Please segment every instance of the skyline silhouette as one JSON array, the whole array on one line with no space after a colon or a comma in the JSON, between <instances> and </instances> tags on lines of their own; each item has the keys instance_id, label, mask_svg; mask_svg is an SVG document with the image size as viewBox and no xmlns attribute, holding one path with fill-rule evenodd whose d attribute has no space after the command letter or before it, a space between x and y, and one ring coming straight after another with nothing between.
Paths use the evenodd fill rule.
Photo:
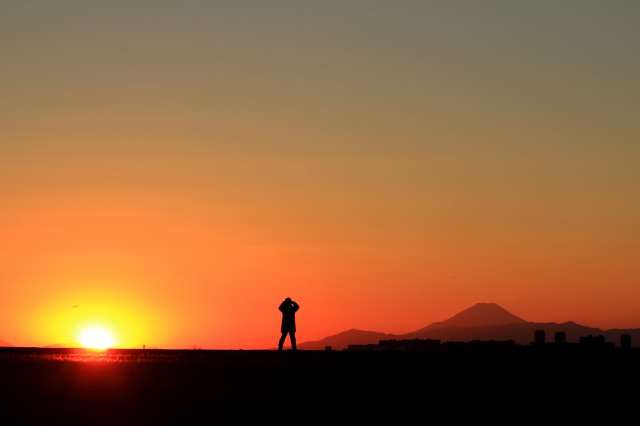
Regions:
<instances>
[{"instance_id":1,"label":"skyline silhouette","mask_svg":"<svg viewBox=\"0 0 640 426\"><path fill-rule=\"evenodd\" d=\"M299 344L299 348L319 350L328 346L337 349L344 349L351 345L363 345L376 344L381 340L399 340L432 339L447 342L467 342L475 340L486 341L491 340L504 341L511 340L520 345L528 345L538 329L553 337L557 333L563 333L568 342L575 343L579 342L582 337L592 335L601 335L609 342L619 345L623 335L628 335L635 342L640 342L640 328L604 330L586 325L581 325L571 321L560 323L542 323L530 322L514 315L499 305L489 302L479 302L443 321L438 321L414 331L401 334L394 334L352 329L327 337L318 341L306 341Z\"/></svg>"},{"instance_id":2,"label":"skyline silhouette","mask_svg":"<svg viewBox=\"0 0 640 426\"><path fill-rule=\"evenodd\" d=\"M493 302L479 302L443 321L437 321L415 331L402 334L397 334L351 329L326 337L317 341L304 341L297 344L297 348L305 350L344 350L352 346L376 345L381 341L419 341L430 340L448 342L495 341L512 341L518 345L527 345L532 342L531 337L538 333L550 336L562 335L566 343L578 343L587 336L600 336L607 342L612 342L615 348L626 344L635 346L640 340L640 328L604 330L575 323L571 321L560 323L538 323L526 321ZM52 344L40 347L49 348L69 348L80 347L82 345ZM217 350L224 349L217 347L204 347L194 344L181 349L193 348ZM0 347L14 347L11 343L0 340ZM154 346L147 346L151 349L170 349ZM257 350L274 349L274 345Z\"/></svg>"}]
</instances>

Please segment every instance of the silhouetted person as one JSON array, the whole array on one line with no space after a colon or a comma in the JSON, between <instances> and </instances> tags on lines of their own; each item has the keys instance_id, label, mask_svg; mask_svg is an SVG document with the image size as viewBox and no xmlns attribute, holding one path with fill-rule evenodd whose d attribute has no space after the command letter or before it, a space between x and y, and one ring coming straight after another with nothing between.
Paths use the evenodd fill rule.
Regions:
<instances>
[{"instance_id":1,"label":"silhouetted person","mask_svg":"<svg viewBox=\"0 0 640 426\"><path fill-rule=\"evenodd\" d=\"M281 335L278 345L278 350L282 351L285 340L288 334L290 339L292 350L297 350L295 332L296 332L295 313L299 310L299 305L289 297L288 297L280 304L278 309L282 312Z\"/></svg>"}]
</instances>

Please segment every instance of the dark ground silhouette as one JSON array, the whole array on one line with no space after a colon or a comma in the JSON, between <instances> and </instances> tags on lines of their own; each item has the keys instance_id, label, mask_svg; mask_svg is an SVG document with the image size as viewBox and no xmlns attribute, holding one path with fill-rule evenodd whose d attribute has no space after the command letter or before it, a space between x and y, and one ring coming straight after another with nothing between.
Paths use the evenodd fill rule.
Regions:
<instances>
[{"instance_id":1,"label":"dark ground silhouette","mask_svg":"<svg viewBox=\"0 0 640 426\"><path fill-rule=\"evenodd\" d=\"M434 421L511 423L523 420L573 424L580 421L616 422L637 417L638 385L640 378L640 352L629 351L569 353L541 352L455 352L449 353L350 351L299 351L121 350L74 360L62 350L3 348L0 352L0 423L10 425L58 424L107 425L220 425L264 423L305 424L341 424L367 422L428 423Z\"/></svg>"}]
</instances>

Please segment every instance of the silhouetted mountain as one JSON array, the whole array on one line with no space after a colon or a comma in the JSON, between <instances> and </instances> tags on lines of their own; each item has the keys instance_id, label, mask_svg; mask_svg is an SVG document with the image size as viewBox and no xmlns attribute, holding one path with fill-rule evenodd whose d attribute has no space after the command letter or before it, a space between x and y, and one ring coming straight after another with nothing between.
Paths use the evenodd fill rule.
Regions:
<instances>
[{"instance_id":1,"label":"silhouetted mountain","mask_svg":"<svg viewBox=\"0 0 640 426\"><path fill-rule=\"evenodd\" d=\"M0 340L0 347L12 347L15 345L12 345L12 344L1 339Z\"/></svg>"},{"instance_id":2,"label":"silhouetted mountain","mask_svg":"<svg viewBox=\"0 0 640 426\"><path fill-rule=\"evenodd\" d=\"M478 303L473 306L457 314L445 321L441 322L435 322L423 329L416 331L416 333L423 331L447 327L472 327L493 326L517 324L526 324L526 321L512 314L495 303Z\"/></svg>"},{"instance_id":3,"label":"silhouetted mountain","mask_svg":"<svg viewBox=\"0 0 640 426\"><path fill-rule=\"evenodd\" d=\"M640 346L640 329L619 329L605 330L581 325L570 321L563 323L541 323L529 322L514 315L494 303L479 303L442 322L434 322L428 326L412 332L398 335L352 329L317 341L299 343L297 348L309 350L322 350L329 346L335 350L347 349L349 345L357 345L378 344L380 340L429 339L436 339L442 342L468 342L474 340L495 340L499 341L512 340L521 345L528 345L533 341L535 332L539 330L544 331L546 342L554 342L557 332L563 332L567 342L579 342L580 338L591 335L596 336L601 335L609 342L613 342L619 347L621 334L630 334L632 341L632 346Z\"/></svg>"}]
</instances>

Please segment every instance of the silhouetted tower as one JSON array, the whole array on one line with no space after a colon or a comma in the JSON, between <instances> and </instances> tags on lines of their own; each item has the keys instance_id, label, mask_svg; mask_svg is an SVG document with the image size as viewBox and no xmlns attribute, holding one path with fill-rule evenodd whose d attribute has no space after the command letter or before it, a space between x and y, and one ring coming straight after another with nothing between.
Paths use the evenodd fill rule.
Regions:
<instances>
[{"instance_id":1,"label":"silhouetted tower","mask_svg":"<svg viewBox=\"0 0 640 426\"><path fill-rule=\"evenodd\" d=\"M620 345L621 349L626 350L632 349L631 348L631 335L629 334L622 334L620 337Z\"/></svg>"},{"instance_id":2,"label":"silhouetted tower","mask_svg":"<svg viewBox=\"0 0 640 426\"><path fill-rule=\"evenodd\" d=\"M560 331L556 331L558 332L555 332L555 338L554 342L557 344L565 344L566 342L566 336L565 332Z\"/></svg>"},{"instance_id":3,"label":"silhouetted tower","mask_svg":"<svg viewBox=\"0 0 640 426\"><path fill-rule=\"evenodd\" d=\"M544 330L536 330L534 333L534 343L537 344L541 345L545 344L545 334Z\"/></svg>"}]
</instances>

